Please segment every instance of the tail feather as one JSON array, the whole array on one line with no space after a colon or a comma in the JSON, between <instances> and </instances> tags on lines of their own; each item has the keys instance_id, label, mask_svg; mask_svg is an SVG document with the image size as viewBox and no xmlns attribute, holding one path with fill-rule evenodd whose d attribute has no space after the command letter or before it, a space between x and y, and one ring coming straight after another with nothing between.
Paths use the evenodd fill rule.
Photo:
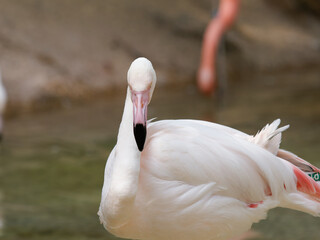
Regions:
<instances>
[{"instance_id":1,"label":"tail feather","mask_svg":"<svg viewBox=\"0 0 320 240\"><path fill-rule=\"evenodd\" d=\"M312 215L318 217L320 216L320 204L319 202L312 199L307 195L301 192L292 192L294 193L289 193L283 200L280 205L282 207L289 208L295 210L304 212Z\"/></svg>"},{"instance_id":2,"label":"tail feather","mask_svg":"<svg viewBox=\"0 0 320 240\"><path fill-rule=\"evenodd\" d=\"M278 128L281 122L280 119L277 119L270 124L271 125L268 124L259 132L253 137L249 140L252 142L264 148L269 151L275 155L277 154L281 141L281 133L290 127L289 126L289 125L284 126L280 128Z\"/></svg>"},{"instance_id":3,"label":"tail feather","mask_svg":"<svg viewBox=\"0 0 320 240\"><path fill-rule=\"evenodd\" d=\"M320 169L292 153L279 148L281 141L281 136L282 132L289 128L289 125L278 128L281 122L280 119L277 119L269 125L268 124L259 132L253 137L248 141L250 141L264 148L280 158L288 162L288 166L292 167L296 180L296 187L297 191L289 192L287 195L286 193L282 202L281 200L281 206L305 212L311 214L315 216L320 216L320 182L316 182L314 178L309 175L313 175L320 176Z\"/></svg>"},{"instance_id":4,"label":"tail feather","mask_svg":"<svg viewBox=\"0 0 320 240\"><path fill-rule=\"evenodd\" d=\"M293 169L293 172L296 177L296 183L297 191L295 192L288 193L281 202L280 206L308 213L315 216L320 217L320 184L319 184L296 166L292 165Z\"/></svg>"}]
</instances>

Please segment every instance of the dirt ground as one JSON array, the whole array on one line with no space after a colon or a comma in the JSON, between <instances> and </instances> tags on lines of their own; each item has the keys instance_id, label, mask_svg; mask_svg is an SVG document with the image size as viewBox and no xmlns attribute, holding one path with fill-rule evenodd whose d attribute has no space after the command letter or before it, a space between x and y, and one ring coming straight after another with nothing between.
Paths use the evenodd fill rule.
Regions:
<instances>
[{"instance_id":1,"label":"dirt ground","mask_svg":"<svg viewBox=\"0 0 320 240\"><path fill-rule=\"evenodd\" d=\"M68 105L69 99L76 100L90 99L106 94L110 94L116 90L124 87L126 83L126 72L132 60L143 55L152 61L157 72L159 85L167 86L171 84L190 83L194 81L199 61L202 36L207 23L210 19L212 10L218 3L207 0L167 0L157 1L139 0L135 1L101 0L56 0L52 1L32 0L0 0L0 66L9 97L8 113L36 109L46 109L53 104ZM261 72L303 70L320 66L320 22L316 15L306 11L278 4L274 1L260 0L242 0L241 9L236 22L225 38L228 71L257 71Z\"/></svg>"}]
</instances>

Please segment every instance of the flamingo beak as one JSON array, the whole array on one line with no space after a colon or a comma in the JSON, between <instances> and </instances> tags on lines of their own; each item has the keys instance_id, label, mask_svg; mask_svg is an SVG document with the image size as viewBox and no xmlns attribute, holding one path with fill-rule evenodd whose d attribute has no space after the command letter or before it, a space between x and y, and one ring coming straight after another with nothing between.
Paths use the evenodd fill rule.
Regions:
<instances>
[{"instance_id":1,"label":"flamingo beak","mask_svg":"<svg viewBox=\"0 0 320 240\"><path fill-rule=\"evenodd\" d=\"M143 150L146 138L147 130L147 106L149 102L149 90L145 91L135 91L131 90L131 93L133 105L133 121L134 135L139 151Z\"/></svg>"}]
</instances>

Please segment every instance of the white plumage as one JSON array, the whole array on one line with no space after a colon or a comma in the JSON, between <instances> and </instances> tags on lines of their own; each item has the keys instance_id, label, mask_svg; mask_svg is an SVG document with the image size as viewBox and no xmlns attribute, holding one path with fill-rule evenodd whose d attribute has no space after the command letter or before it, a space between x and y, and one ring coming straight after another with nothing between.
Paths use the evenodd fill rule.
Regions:
<instances>
[{"instance_id":1,"label":"white plumage","mask_svg":"<svg viewBox=\"0 0 320 240\"><path fill-rule=\"evenodd\" d=\"M289 152L279 150L282 131L289 127L278 128L280 119L267 126L254 137L231 128L209 122L193 120L167 120L148 123L148 132L143 151L138 150L133 129L136 119L137 105L146 103L134 102L135 84L139 85L139 91L147 92L149 97L146 102L150 102L156 79L151 63L146 58L139 58L133 62L130 68L131 76L143 76L144 79L132 78L128 79L129 84L124 111L119 131L117 143L110 155L105 168L105 176L100 207L98 213L101 221L107 230L120 237L135 239L155 240L166 239L184 240L199 239L226 239L239 235L251 228L251 224L265 218L268 210L278 206L287 207L307 212L316 216L320 215L320 186L299 169L307 168L318 172L318 169Z\"/></svg>"}]
</instances>

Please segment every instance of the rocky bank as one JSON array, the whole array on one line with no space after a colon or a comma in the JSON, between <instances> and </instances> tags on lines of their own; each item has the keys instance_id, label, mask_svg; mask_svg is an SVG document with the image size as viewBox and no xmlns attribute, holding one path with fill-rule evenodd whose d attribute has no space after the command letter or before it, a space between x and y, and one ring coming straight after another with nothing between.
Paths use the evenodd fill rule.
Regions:
<instances>
[{"instance_id":1,"label":"rocky bank","mask_svg":"<svg viewBox=\"0 0 320 240\"><path fill-rule=\"evenodd\" d=\"M132 60L143 55L152 61L157 71L159 85L166 86L172 84L189 83L195 81L195 75L198 66L202 35L211 15L211 11L218 3L207 0L167 0L157 1L139 0L135 1L125 0L67 0L44 1L40 0L0 0L0 66L9 97L8 113L38 109L45 109L56 103L63 105L71 100L93 99L97 96L110 95L116 90L124 87L126 83L126 72ZM236 22L225 38L228 71L251 71L268 72L273 71L302 70L312 67L320 67L320 24L316 2L309 0L302 4L302 0L280 2L273 0L242 0L241 9Z\"/></svg>"}]
</instances>

